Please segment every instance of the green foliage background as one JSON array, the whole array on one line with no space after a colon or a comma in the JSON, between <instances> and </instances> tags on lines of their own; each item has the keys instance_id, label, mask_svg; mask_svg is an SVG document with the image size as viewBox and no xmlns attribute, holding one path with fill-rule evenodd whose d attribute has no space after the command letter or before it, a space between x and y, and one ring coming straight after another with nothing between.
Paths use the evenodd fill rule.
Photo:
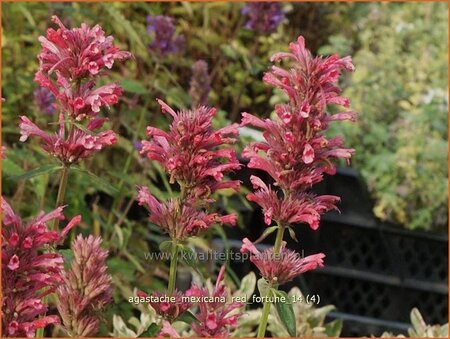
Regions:
<instances>
[{"instance_id":1,"label":"green foliage background","mask_svg":"<svg viewBox=\"0 0 450 339\"><path fill-rule=\"evenodd\" d=\"M143 261L143 253L157 249L163 238L161 232L146 221L146 212L134 205L136 184L149 186L153 194L162 199L167 198L172 189L158 164L141 159L134 147L135 142L145 137L145 127L150 124L166 129L167 121L156 104L155 97L179 108L191 106L188 94L192 63L201 58L208 62L212 79L210 103L219 109L218 127L239 120L240 111L248 111L266 118L271 114L273 103L284 99L261 81L272 53L286 49L289 42L302 33L313 52L348 54L353 56L357 71L345 78L342 85L359 115L357 124L342 124L330 132L344 135L349 146L358 150L351 165L361 171L375 200L375 212L378 217L407 227L440 230L447 228L447 162L448 86L447 3L283 3L287 18L274 34L264 35L243 28L245 21L240 12L244 3L50 3L28 2L24 3L2 3L2 97L6 98L2 108L2 144L7 146L6 158L2 163L2 192L23 216L35 215L39 210L50 210L55 204L58 175L45 165L57 164L42 151L36 139L19 143L18 116L25 114L42 127L54 128L55 118L41 112L33 102L33 93L37 86L33 81L40 45L37 38L51 25L50 16L56 13L68 26L77 26L82 22L101 25L105 31L115 37L116 44L133 53L134 59L115 68L109 79L120 82L125 90L123 100L108 113L110 127L120 134L119 143L80 165L80 169L70 174L66 215L83 214L83 232L101 234L111 254L108 264L117 287L114 298L117 302L105 317L112 320L112 314L120 314L126 320L134 314L133 306L122 301L133 293L133 288L156 289L162 288L168 271L164 263ZM146 33L146 15L171 14L177 21L177 32L186 36L186 48L182 55L159 58L146 48L152 38ZM224 192L218 199L220 208L241 213L240 226L245 227L243 215L251 209L243 197L246 192L245 188L239 197ZM219 227L203 240L199 240L195 245L207 248L213 234L226 238ZM14 177L36 168L42 169L40 174L26 179ZM109 322L102 333L112 330Z\"/></svg>"}]
</instances>

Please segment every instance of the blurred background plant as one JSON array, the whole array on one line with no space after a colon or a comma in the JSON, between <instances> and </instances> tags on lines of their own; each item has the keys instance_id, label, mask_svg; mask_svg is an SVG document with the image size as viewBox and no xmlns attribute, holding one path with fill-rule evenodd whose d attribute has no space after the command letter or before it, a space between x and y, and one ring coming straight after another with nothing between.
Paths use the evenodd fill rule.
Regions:
<instances>
[{"instance_id":1,"label":"blurred background plant","mask_svg":"<svg viewBox=\"0 0 450 339\"><path fill-rule=\"evenodd\" d=\"M51 15L56 14L69 26L77 26L82 22L101 24L104 30L113 35L118 46L133 53L135 59L117 67L109 78L121 83L125 95L109 115L111 128L120 134L117 144L85 162L84 167L91 170L74 172L69 183L72 187L66 198L68 216L83 214L81 227L86 234L103 235L104 245L111 251L107 265L116 287L113 294L114 303L105 316L109 323L101 329L100 335L112 333L113 314L132 320L137 335L143 330L139 320L139 308L122 300L133 295L134 288L163 290L168 272L167 262L145 259L143 254L157 250L165 239L159 229L147 221L147 213L135 204L135 183L148 184L153 195L160 199L167 199L173 189L157 163L142 160L138 153L139 141L145 138L145 126L151 125L163 128L168 123L154 99L162 98L175 108L187 108L194 104L190 96L190 87L197 91L193 101L206 100L218 109L216 129L240 119L240 111L250 111L268 118L273 104L286 99L279 92L264 85L261 80L273 53L282 50L301 33L314 53L353 55L357 71L343 82L344 94L351 98L354 110L360 113L357 125L347 124L332 133L345 134L347 145L357 150L351 166L362 172L375 201L375 213L381 218L408 228L443 230L447 220L447 47L447 5L443 3L287 3L255 9L244 3L70 3L2 3L2 95L6 100L2 106L2 144L7 147L6 158L2 162L2 190L21 215L34 215L40 210L50 210L55 204L57 184L44 154L34 139L24 145L19 142L18 116L22 114L31 115L39 126L57 122L50 94L38 89L32 78L38 67L37 55L40 49L38 39L50 24ZM228 212L239 212L238 227L244 228L251 207L244 198L247 191L244 186L239 197L226 191L216 197L220 208ZM191 79L194 70L200 68L197 79L205 79L204 66L198 66L198 60L206 61L209 84L202 89L210 93L200 95L198 82ZM312 318L309 333L323 333L323 317ZM220 228L214 228L207 240L219 236L227 247L228 240ZM190 245L207 251L211 243L196 239ZM254 131L247 129L243 131L242 145L254 138ZM260 11L263 23L256 25L254 11ZM205 275L213 271L209 264L204 267ZM238 278L227 268L236 284ZM166 34L157 34L161 26ZM150 322L145 316L140 322Z\"/></svg>"},{"instance_id":2,"label":"blurred background plant","mask_svg":"<svg viewBox=\"0 0 450 339\"><path fill-rule=\"evenodd\" d=\"M359 114L358 123L354 125L334 126L337 133L345 134L349 147L355 148L357 152L352 165L361 171L375 200L374 213L381 219L400 224L409 229L441 230L447 228L447 210L448 172L447 167L448 147L447 143L448 99L448 14L446 4L436 3L424 6L420 4L409 4L405 6L397 4L380 4L366 7L365 12L351 29L330 37L329 44L320 48L321 54L337 50L342 53L353 55L357 70L349 82L345 94L352 99L352 105ZM353 12L360 6L353 6Z\"/></svg>"}]
</instances>

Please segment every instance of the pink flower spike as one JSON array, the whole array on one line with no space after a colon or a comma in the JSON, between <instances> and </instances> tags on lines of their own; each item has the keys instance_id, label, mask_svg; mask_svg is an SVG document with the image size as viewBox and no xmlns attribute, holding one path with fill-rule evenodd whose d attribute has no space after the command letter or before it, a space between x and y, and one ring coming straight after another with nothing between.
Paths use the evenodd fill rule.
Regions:
<instances>
[{"instance_id":1,"label":"pink flower spike","mask_svg":"<svg viewBox=\"0 0 450 339\"><path fill-rule=\"evenodd\" d=\"M140 153L151 159L159 162L169 174L171 183L177 182L181 186L190 188L186 191L188 201L206 200L211 201L211 196L216 190L227 187L225 176L229 173L240 168L235 151L230 147L224 147L235 143L239 125L235 124L216 130L212 126L212 119L216 112L214 108L201 106L191 110L175 111L162 100L157 99L163 111L169 113L173 119L168 132L163 131L152 126L147 127L147 134L151 140L143 140ZM238 184L235 180L231 186L237 189Z\"/></svg>"},{"instance_id":2,"label":"pink flower spike","mask_svg":"<svg viewBox=\"0 0 450 339\"><path fill-rule=\"evenodd\" d=\"M53 220L63 218L61 207L47 214L41 213L25 225L19 216L15 215L12 209L2 196L2 209L3 221L2 236L3 240L2 247L2 284L3 288L2 327L5 331L5 335L19 337L34 336L36 329L45 327L51 324L59 323L59 316L49 316L43 317L48 308L43 299L45 295L53 292L62 281L63 257L57 252L41 253L50 246L56 246L63 234L48 229L47 224Z\"/></svg>"},{"instance_id":3,"label":"pink flower spike","mask_svg":"<svg viewBox=\"0 0 450 339\"><path fill-rule=\"evenodd\" d=\"M267 249L260 253L256 248L252 249L250 259L259 270L262 276L270 283L284 284L292 280L302 273L315 269L318 267L323 267L323 259L325 255L321 253L305 257L301 257L300 254L285 248L286 243L283 241L279 254L275 254L273 248ZM244 239L245 241L243 247L248 248L255 247L248 239Z\"/></svg>"},{"instance_id":4,"label":"pink flower spike","mask_svg":"<svg viewBox=\"0 0 450 339\"><path fill-rule=\"evenodd\" d=\"M72 246L74 257L70 268L63 273L63 282L56 290L59 300L57 307L62 320L62 326L68 336L75 337L91 337L97 334L100 324L100 319L99 315L106 305L111 302L112 296L111 277L107 272L106 260L108 256L108 251L101 248L101 238L90 235L86 238L79 234L76 239L72 242Z\"/></svg>"}]
</instances>

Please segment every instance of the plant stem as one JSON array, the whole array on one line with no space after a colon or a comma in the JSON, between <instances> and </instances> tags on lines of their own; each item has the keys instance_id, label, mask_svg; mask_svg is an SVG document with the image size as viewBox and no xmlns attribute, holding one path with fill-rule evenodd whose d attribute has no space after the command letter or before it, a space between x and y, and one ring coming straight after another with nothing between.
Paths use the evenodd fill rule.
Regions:
<instances>
[{"instance_id":1,"label":"plant stem","mask_svg":"<svg viewBox=\"0 0 450 339\"><path fill-rule=\"evenodd\" d=\"M69 170L70 166L65 164L62 169L61 174L58 192L56 203L56 209L64 203L64 199L67 186ZM53 223L52 228L54 231L58 230L59 220L60 219L55 219Z\"/></svg>"},{"instance_id":2,"label":"plant stem","mask_svg":"<svg viewBox=\"0 0 450 339\"><path fill-rule=\"evenodd\" d=\"M266 330L268 318L270 311L271 303L269 302L264 302L261 318L261 321L259 327L258 326L257 338L264 338ZM269 297L271 294L271 292L270 288L269 288L267 296Z\"/></svg>"},{"instance_id":3,"label":"plant stem","mask_svg":"<svg viewBox=\"0 0 450 339\"><path fill-rule=\"evenodd\" d=\"M274 248L274 255L278 255L280 252L282 242L284 234L285 228L285 226L279 224L278 227L275 243Z\"/></svg>"},{"instance_id":4,"label":"plant stem","mask_svg":"<svg viewBox=\"0 0 450 339\"><path fill-rule=\"evenodd\" d=\"M268 318L270 312L270 308L271 304L270 301L264 301L261 319L257 334L257 338L264 338L267 326ZM285 226L281 224L278 224L278 228L275 242L273 254L274 258L280 254L281 247L285 229ZM267 296L270 296L272 293L271 288L277 289L279 287L276 285L272 285L272 282L269 282L269 288Z\"/></svg>"},{"instance_id":5,"label":"plant stem","mask_svg":"<svg viewBox=\"0 0 450 339\"><path fill-rule=\"evenodd\" d=\"M173 294L175 287L177 270L178 252L178 243L174 238L172 241L171 260L169 272L168 292L169 298Z\"/></svg>"},{"instance_id":6,"label":"plant stem","mask_svg":"<svg viewBox=\"0 0 450 339\"><path fill-rule=\"evenodd\" d=\"M169 298L173 294L175 287L177 271L178 255L178 239L175 231L175 235L172 236L171 260L170 264L169 273L168 292ZM178 199L178 208L176 213L181 214L184 202L187 195L187 188L184 183L180 183L180 195Z\"/></svg>"}]
</instances>

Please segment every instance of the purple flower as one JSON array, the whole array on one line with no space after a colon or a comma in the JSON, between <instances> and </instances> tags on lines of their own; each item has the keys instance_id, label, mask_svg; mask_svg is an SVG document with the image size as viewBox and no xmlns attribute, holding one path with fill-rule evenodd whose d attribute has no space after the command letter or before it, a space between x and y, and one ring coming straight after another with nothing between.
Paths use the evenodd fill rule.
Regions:
<instances>
[{"instance_id":1,"label":"purple flower","mask_svg":"<svg viewBox=\"0 0 450 339\"><path fill-rule=\"evenodd\" d=\"M147 27L147 32L153 36L153 41L149 44L149 48L159 55L161 56L165 56L169 54L175 54L181 52L184 47L185 39L183 35L176 35L175 30L174 19L168 16L159 15L157 16L148 16L147 19L148 26Z\"/></svg>"},{"instance_id":2,"label":"purple flower","mask_svg":"<svg viewBox=\"0 0 450 339\"><path fill-rule=\"evenodd\" d=\"M208 105L208 96L211 89L211 81L210 77L208 73L208 64L203 60L197 60L192 66L192 74L190 84L189 94L191 98L193 107L202 106Z\"/></svg>"},{"instance_id":3,"label":"purple flower","mask_svg":"<svg viewBox=\"0 0 450 339\"><path fill-rule=\"evenodd\" d=\"M67 233L71 229L80 222L81 216L74 217L61 232L51 231L47 228L47 224L54 219L64 219L62 206L47 214L42 213L25 225L19 216L15 215L9 204L2 197L2 212L3 216L2 239L2 326L5 336L16 337L34 337L36 329L45 327L50 324L59 323L59 317L53 315L45 316L48 306L43 302L43 297L53 292L63 281L61 273L63 266L63 257L55 252L43 252L47 247L57 245Z\"/></svg>"},{"instance_id":4,"label":"purple flower","mask_svg":"<svg viewBox=\"0 0 450 339\"><path fill-rule=\"evenodd\" d=\"M35 103L41 112L51 115L55 113L56 109L55 102L55 96L49 89L42 87L37 89L34 92L34 99Z\"/></svg>"},{"instance_id":5,"label":"purple flower","mask_svg":"<svg viewBox=\"0 0 450 339\"><path fill-rule=\"evenodd\" d=\"M276 31L280 23L284 20L285 16L284 12L282 11L281 4L277 2L251 2L246 4L246 6L242 8L241 13L248 17L245 27L251 30L255 30L261 33L272 33Z\"/></svg>"},{"instance_id":6,"label":"purple flower","mask_svg":"<svg viewBox=\"0 0 450 339\"><path fill-rule=\"evenodd\" d=\"M104 308L111 300L112 289L111 286L111 278L107 271L106 260L108 255L108 251L101 248L101 238L90 235L86 238L79 234L72 244L72 248L74 256L70 269L64 272L63 277L64 283L56 291L59 298L57 305L58 310L62 319L62 325L67 334L72 337L88 337L97 334L100 322L99 315Z\"/></svg>"}]
</instances>

